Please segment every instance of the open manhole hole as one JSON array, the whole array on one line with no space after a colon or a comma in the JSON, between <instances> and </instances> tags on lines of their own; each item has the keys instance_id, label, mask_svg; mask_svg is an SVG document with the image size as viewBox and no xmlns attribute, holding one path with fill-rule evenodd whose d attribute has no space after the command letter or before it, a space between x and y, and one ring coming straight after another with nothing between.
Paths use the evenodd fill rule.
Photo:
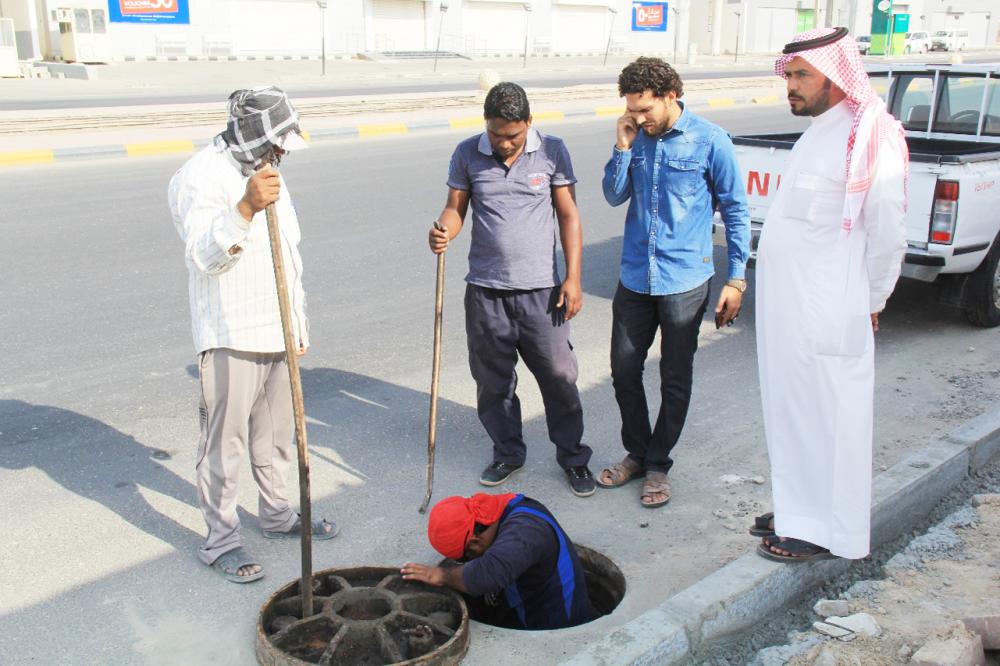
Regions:
<instances>
[{"instance_id":1,"label":"open manhole hole","mask_svg":"<svg viewBox=\"0 0 1000 666\"><path fill-rule=\"evenodd\" d=\"M276 592L262 606L257 625L256 653L259 664L266 666L287 666L308 664L385 666L391 664L456 666L467 653L469 641L467 606L459 595L453 591L402 579L396 567L358 567L345 569L328 569L313 574L314 615L303 619L298 580L293 581Z\"/></svg>"},{"instance_id":2,"label":"open manhole hole","mask_svg":"<svg viewBox=\"0 0 1000 666\"><path fill-rule=\"evenodd\" d=\"M621 602L626 592L626 581L619 567L609 558L597 551L585 546L575 544L576 551L585 575L588 595L595 613L594 619L610 614ZM469 603L469 617L478 622L509 629L519 629L521 628L498 623L491 613L491 609L483 604Z\"/></svg>"}]
</instances>

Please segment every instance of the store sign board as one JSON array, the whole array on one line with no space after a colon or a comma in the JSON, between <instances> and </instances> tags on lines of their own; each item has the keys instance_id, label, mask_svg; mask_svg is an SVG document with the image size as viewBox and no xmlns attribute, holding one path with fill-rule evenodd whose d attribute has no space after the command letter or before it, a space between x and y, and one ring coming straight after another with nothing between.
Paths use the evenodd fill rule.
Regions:
<instances>
[{"instance_id":1,"label":"store sign board","mask_svg":"<svg viewBox=\"0 0 1000 666\"><path fill-rule=\"evenodd\" d=\"M668 2L643 2L633 2L632 11L632 23L631 27L632 31L654 31L665 32L667 29L667 22Z\"/></svg>"},{"instance_id":2,"label":"store sign board","mask_svg":"<svg viewBox=\"0 0 1000 666\"><path fill-rule=\"evenodd\" d=\"M169 24L190 24L188 0L109 0L108 4L110 21L114 23L146 23Z\"/></svg>"}]
</instances>

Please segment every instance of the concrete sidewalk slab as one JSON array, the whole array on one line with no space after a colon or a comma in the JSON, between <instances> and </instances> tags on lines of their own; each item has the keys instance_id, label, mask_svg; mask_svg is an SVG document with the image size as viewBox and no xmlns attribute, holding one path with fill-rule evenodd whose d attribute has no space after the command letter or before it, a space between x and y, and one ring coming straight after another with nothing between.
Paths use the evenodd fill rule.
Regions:
<instances>
[{"instance_id":1,"label":"concrete sidewalk slab","mask_svg":"<svg viewBox=\"0 0 1000 666\"><path fill-rule=\"evenodd\" d=\"M799 564L779 564L748 553L610 633L602 640L563 662L563 666L617 666L647 664L680 664L697 657L712 645L731 640L824 582L845 572L851 564L849 560L838 559ZM977 417L895 465L875 479L873 485L872 548L899 537L930 512L934 505L970 474L976 472L995 458L1000 448L1000 409Z\"/></svg>"}]
</instances>

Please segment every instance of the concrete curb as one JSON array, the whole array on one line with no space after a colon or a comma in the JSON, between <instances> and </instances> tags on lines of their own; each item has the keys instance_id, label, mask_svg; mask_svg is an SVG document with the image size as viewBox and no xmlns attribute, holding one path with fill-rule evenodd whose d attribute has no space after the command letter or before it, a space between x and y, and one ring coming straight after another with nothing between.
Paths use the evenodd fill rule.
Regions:
<instances>
[{"instance_id":1,"label":"concrete curb","mask_svg":"<svg viewBox=\"0 0 1000 666\"><path fill-rule=\"evenodd\" d=\"M114 157L143 157L190 153L207 144L210 138L187 139L80 147L66 149L41 147L33 149L0 152L0 168L26 166L78 160ZM309 142L347 138L368 139L427 130L465 130L481 128L483 120L478 114L430 121L373 123L322 129L304 133ZM603 106L584 110L564 110L552 109L535 112L532 116L536 122L559 122L574 119L618 117L623 111L625 106ZM699 102L691 102L690 106L693 110L727 108L748 105L769 105L781 102L777 95L759 96L742 97L712 97Z\"/></svg>"},{"instance_id":2,"label":"concrete curb","mask_svg":"<svg viewBox=\"0 0 1000 666\"><path fill-rule=\"evenodd\" d=\"M829 560L808 564L786 565L766 560L753 553L748 553L612 632L603 639L563 662L563 666L615 666L647 664L680 664L697 657L713 644L732 639L823 582L846 571L851 563L846 560ZM908 530L962 480L987 464L1000 453L1000 409L975 418L879 475L873 483L872 547L894 540Z\"/></svg>"}]
</instances>

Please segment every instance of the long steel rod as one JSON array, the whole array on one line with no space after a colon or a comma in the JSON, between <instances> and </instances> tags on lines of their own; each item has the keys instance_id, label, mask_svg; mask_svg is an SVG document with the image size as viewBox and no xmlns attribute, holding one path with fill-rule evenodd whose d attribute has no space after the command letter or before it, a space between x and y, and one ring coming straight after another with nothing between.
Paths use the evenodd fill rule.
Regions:
<instances>
[{"instance_id":1,"label":"long steel rod","mask_svg":"<svg viewBox=\"0 0 1000 666\"><path fill-rule=\"evenodd\" d=\"M438 254L437 263L433 353L431 389L428 428L428 442L427 485L425 497L419 509L419 513L424 513L430 501L433 489L434 466L436 449L436 434L437 406L440 370L443 309L444 276L445 270L445 251Z\"/></svg>"},{"instance_id":2,"label":"long steel rod","mask_svg":"<svg viewBox=\"0 0 1000 666\"><path fill-rule=\"evenodd\" d=\"M297 446L300 492L300 513L301 573L300 590L302 598L302 619L312 616L313 606L312 569L312 533L310 480L308 450L303 394L297 353L298 347L294 338L291 309L284 266L278 218L273 202L266 207L266 217L276 284L287 363L291 386L296 441Z\"/></svg>"}]
</instances>

